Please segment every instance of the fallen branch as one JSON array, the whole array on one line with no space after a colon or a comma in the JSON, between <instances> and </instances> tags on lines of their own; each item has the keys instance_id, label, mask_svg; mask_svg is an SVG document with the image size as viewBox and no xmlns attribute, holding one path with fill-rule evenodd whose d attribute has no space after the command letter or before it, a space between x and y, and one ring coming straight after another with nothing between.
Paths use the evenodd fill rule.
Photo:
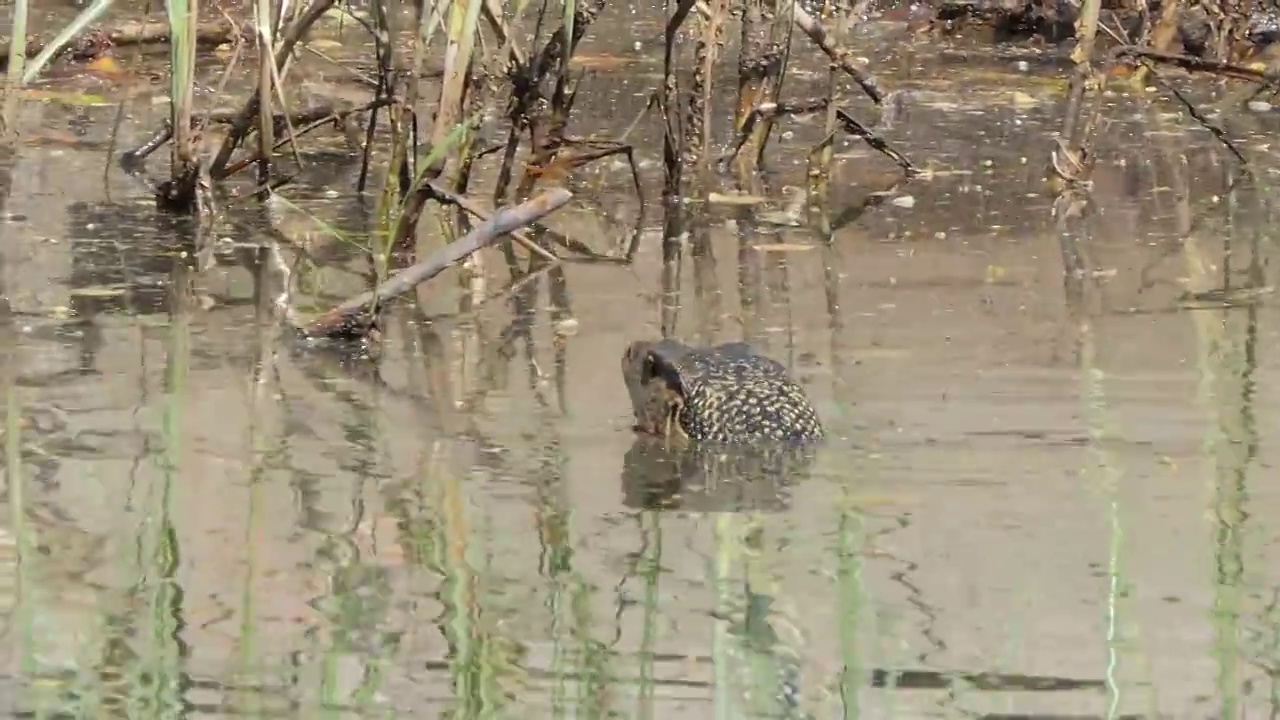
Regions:
<instances>
[{"instance_id":1,"label":"fallen branch","mask_svg":"<svg viewBox=\"0 0 1280 720\"><path fill-rule=\"evenodd\" d=\"M624 257L599 253L590 246L555 230L536 223L530 223L549 241L580 257L574 260L564 259L535 242L528 234L522 231L516 231L512 233L513 238L532 252L539 255L548 261L625 263L629 262L631 253ZM452 204L482 221L488 220L489 216L477 203L461 195L451 192L434 182L424 183L423 189L431 194L430 198L442 204ZM636 235L643 230L643 211L637 220ZM502 146L497 146L492 150L500 150Z\"/></svg>"},{"instance_id":2,"label":"fallen branch","mask_svg":"<svg viewBox=\"0 0 1280 720\"><path fill-rule=\"evenodd\" d=\"M290 141L331 123L340 128L349 117L386 105L388 101L374 100L361 105L340 109L330 103L323 103L286 114L277 112L272 115L277 133L287 133L289 127L297 126L291 136L283 137L273 145L273 150L287 145ZM137 166L172 138L172 128L165 125L138 147L121 154L121 163L127 167ZM200 127L206 121L211 124L232 124L238 119L241 109L219 108L210 111L206 118L193 119L193 126ZM258 154L252 152L251 156L231 164L226 171L227 176L234 174L258 159Z\"/></svg>"},{"instance_id":3,"label":"fallen branch","mask_svg":"<svg viewBox=\"0 0 1280 720\"><path fill-rule=\"evenodd\" d=\"M1135 46L1121 46L1113 49L1110 54L1114 58L1129 57L1143 59L1163 64L1173 65L1192 72L1203 72L1220 76L1275 85L1280 85L1280 73L1268 70L1256 69L1232 63L1213 60L1186 55L1162 52L1156 50Z\"/></svg>"},{"instance_id":4,"label":"fallen branch","mask_svg":"<svg viewBox=\"0 0 1280 720\"><path fill-rule=\"evenodd\" d=\"M170 30L167 22L159 21L125 22L112 28L95 30L84 33L60 49L51 61L68 54L78 60L88 60L96 57L113 47L169 43ZM197 28L196 41L198 46L216 46L235 41L237 35L246 38L252 38L252 28L224 21L215 21L200 24ZM32 59L43 51L50 40L35 38L28 41L25 50L26 59ZM7 70L10 40L0 41L0 70Z\"/></svg>"},{"instance_id":5,"label":"fallen branch","mask_svg":"<svg viewBox=\"0 0 1280 720\"><path fill-rule=\"evenodd\" d=\"M795 23L829 58L834 64L851 77L872 101L879 105L883 103L885 96L874 76L864 71L853 62L853 54L849 49L837 47L819 22L802 7L800 3L795 3L792 7Z\"/></svg>"},{"instance_id":6,"label":"fallen branch","mask_svg":"<svg viewBox=\"0 0 1280 720\"><path fill-rule=\"evenodd\" d=\"M342 110L336 110L326 113L321 109L317 109L313 112L298 113L291 117L287 123L283 123L284 115L276 114L275 119L278 131L288 133L288 129L294 125L302 125L273 144L272 151L277 150L304 135L326 125L331 124L347 133L348 141L358 148L362 147L358 140L350 134L351 127L346 124L351 116L389 105L393 102L389 97L371 101L363 105ZM248 156L230 164L225 171L226 177L237 173L249 165L259 160L259 154L255 152Z\"/></svg>"},{"instance_id":7,"label":"fallen branch","mask_svg":"<svg viewBox=\"0 0 1280 720\"><path fill-rule=\"evenodd\" d=\"M492 219L478 204L461 195L449 191L433 182L425 183L434 195L435 199L439 202L452 204L477 218L483 222ZM536 254L553 263L560 259L545 249L521 230L515 230L510 233L514 239L532 253Z\"/></svg>"},{"instance_id":8,"label":"fallen branch","mask_svg":"<svg viewBox=\"0 0 1280 720\"><path fill-rule=\"evenodd\" d=\"M1143 64L1149 70L1153 79L1172 94L1183 106L1191 117L1202 127L1207 130L1234 155L1237 160L1243 164L1247 165L1248 161L1223 128L1214 123L1199 110L1194 103L1179 90L1156 72L1154 64L1143 58Z\"/></svg>"},{"instance_id":9,"label":"fallen branch","mask_svg":"<svg viewBox=\"0 0 1280 720\"><path fill-rule=\"evenodd\" d=\"M299 330L307 337L326 337L352 335L354 330L366 329L372 326L381 307L388 302L409 292L418 285L434 277L456 263L512 232L536 221L567 204L573 195L567 189L559 188L542 194L517 206L499 208L490 219L475 228L471 233L441 249L422 261L393 275L375 289L348 300Z\"/></svg>"},{"instance_id":10,"label":"fallen branch","mask_svg":"<svg viewBox=\"0 0 1280 720\"><path fill-rule=\"evenodd\" d=\"M771 102L765 103L754 109L748 114L730 149L718 162L722 169L735 159L748 140L755 125L762 120L770 120L786 116L804 115L826 110L831 102L828 97L787 103ZM898 165L909 178L919 173L909 159L893 148L882 138L857 120L847 112L837 108L835 113L838 125L846 133L860 139Z\"/></svg>"}]
</instances>

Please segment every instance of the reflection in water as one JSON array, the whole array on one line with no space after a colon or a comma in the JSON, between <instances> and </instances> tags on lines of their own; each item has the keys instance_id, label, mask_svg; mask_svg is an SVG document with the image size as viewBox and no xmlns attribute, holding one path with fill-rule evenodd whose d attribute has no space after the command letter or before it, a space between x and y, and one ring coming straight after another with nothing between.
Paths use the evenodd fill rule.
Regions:
<instances>
[{"instance_id":1,"label":"reflection in water","mask_svg":"<svg viewBox=\"0 0 1280 720\"><path fill-rule=\"evenodd\" d=\"M73 288L72 307L78 316L91 319L100 312L124 312L136 315L163 313L170 307L168 281L174 258L190 252L194 247L181 239L190 238L192 222L157 212L151 204L92 203L76 201L66 207L68 235L72 264L67 283Z\"/></svg>"},{"instance_id":2,"label":"reflection in water","mask_svg":"<svg viewBox=\"0 0 1280 720\"><path fill-rule=\"evenodd\" d=\"M375 361L285 343L272 300L287 288L317 308L368 285L362 254L278 215L246 211L212 240L153 212L145 198L102 200L99 156L70 147L56 160L31 147L0 163L0 289L5 300L0 357L14 406L3 431L8 519L0 539L0 600L12 649L1 672L19 716L548 717L1076 718L1265 716L1276 707L1280 639L1271 485L1258 479L1275 426L1269 234L1276 221L1266 172L1242 178L1211 149L1156 117L1115 122L1085 205L1055 205L1037 185L1046 109L1010 106L1004 77L996 88L925 94L892 140L931 162L934 175L902 186L860 148L837 148L837 181L790 226L761 222L761 207L672 203L661 242L635 244L621 262L543 264L539 258L443 276L386 317L387 352ZM656 331L702 344L747 339L802 379L837 441L813 457L669 451L658 439L631 434L616 359L623 342ZM358 202L338 208L321 188L298 188L289 198L359 239L367 221ZM781 188L804 179L784 168L737 188L782 205ZM624 238L596 238L567 219L556 231L603 256ZM778 157L814 143L817 128L797 124ZM38 180L52 166L63 189ZM347 187L342 172L318 183Z\"/></svg>"},{"instance_id":3,"label":"reflection in water","mask_svg":"<svg viewBox=\"0 0 1280 720\"><path fill-rule=\"evenodd\" d=\"M704 445L681 451L670 449L660 437L638 434L636 440L624 456L621 483L624 505L639 509L676 509L699 512L783 511L789 506L790 487L808 477L817 453L812 449L787 449L721 448Z\"/></svg>"}]
</instances>

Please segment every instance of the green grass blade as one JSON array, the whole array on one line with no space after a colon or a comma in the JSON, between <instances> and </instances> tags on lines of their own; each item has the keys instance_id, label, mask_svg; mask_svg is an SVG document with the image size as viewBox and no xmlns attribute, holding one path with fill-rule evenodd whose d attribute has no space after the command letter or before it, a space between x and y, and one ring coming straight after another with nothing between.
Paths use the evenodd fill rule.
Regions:
<instances>
[{"instance_id":1,"label":"green grass blade","mask_svg":"<svg viewBox=\"0 0 1280 720\"><path fill-rule=\"evenodd\" d=\"M460 145L469 131L479 126L481 117L477 115L464 122L459 123L451 129L441 142L431 147L422 161L417 164L418 172L406 197L410 197L416 193L429 178L432 168L438 167L453 149ZM385 252L389 251L390 245L398 235L403 212L397 212L381 249Z\"/></svg>"},{"instance_id":2,"label":"green grass blade","mask_svg":"<svg viewBox=\"0 0 1280 720\"><path fill-rule=\"evenodd\" d=\"M84 31L111 7L113 0L96 0L90 6L83 11L69 24L30 62L22 76L23 84L30 83L51 61L60 50L64 46Z\"/></svg>"},{"instance_id":3,"label":"green grass blade","mask_svg":"<svg viewBox=\"0 0 1280 720\"><path fill-rule=\"evenodd\" d=\"M563 73L567 76L569 64L571 58L573 45L575 12L576 12L576 0L564 0L563 9L563 23L565 31L561 65Z\"/></svg>"},{"instance_id":4,"label":"green grass blade","mask_svg":"<svg viewBox=\"0 0 1280 720\"><path fill-rule=\"evenodd\" d=\"M195 2L191 0L168 0L166 6L170 31L171 59L171 101L174 108L189 109L193 92L194 76L194 29Z\"/></svg>"},{"instance_id":5,"label":"green grass blade","mask_svg":"<svg viewBox=\"0 0 1280 720\"><path fill-rule=\"evenodd\" d=\"M286 209L306 218L324 233L347 245L360 250L369 251L368 246L361 243L351 235L324 221L304 208L291 201L283 195L273 192L269 201L281 204L282 209Z\"/></svg>"}]
</instances>

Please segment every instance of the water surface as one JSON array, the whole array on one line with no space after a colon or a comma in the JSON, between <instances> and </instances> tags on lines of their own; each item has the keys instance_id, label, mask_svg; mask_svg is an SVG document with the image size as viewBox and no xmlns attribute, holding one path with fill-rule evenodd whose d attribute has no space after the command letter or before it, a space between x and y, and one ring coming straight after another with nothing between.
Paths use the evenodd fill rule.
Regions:
<instances>
[{"instance_id":1,"label":"water surface","mask_svg":"<svg viewBox=\"0 0 1280 720\"><path fill-rule=\"evenodd\" d=\"M272 222L245 202L199 257L184 256L190 227L154 213L146 190L105 165L115 106L26 105L27 139L9 165L0 247L0 292L9 302L3 366L16 387L7 437L20 447L22 494L15 503L11 458L4 556L6 712L16 716L492 717L1233 718L1275 714L1280 637L1268 441L1277 437L1271 261L1275 198L1267 118L1228 118L1258 173L1240 182L1221 147L1167 106L1108 98L1090 216L1061 234L1042 175L1066 84L1057 72L999 59L945 63L890 39L866 44L890 85L917 90L906 115L886 136L933 175L897 188L822 244L804 229L751 224L737 207L705 207L708 244L683 259L676 333L694 343L748 339L792 369L813 396L833 438L813 476L784 487L689 488L662 503L629 480L634 437L617 359L628 341L661 332L661 210L651 202L634 263L568 263L511 291L501 254L485 254L483 283L450 271L390 314L378 368L290 345L270 312ZM642 109L655 84L654 11L632 23L606 19L585 52L634 58L631 67L587 74L574 132L616 136ZM606 253L624 245L637 210L623 166L606 163L581 178L581 204L556 217L556 227ZM372 213L350 194L359 163L337 151L319 155L282 195L356 237ZM861 146L841 144L832 213L858 206L893 166ZM321 307L364 287L359 254L319 241L309 303ZM783 185L803 183L803 152L818 139L818 121L784 125L764 189L782 205ZM660 127L651 116L633 134L651 200L660 188ZM121 148L140 142L160 121L164 106L136 101L122 126ZM815 61L793 91L816 92L821 66Z\"/></svg>"}]
</instances>

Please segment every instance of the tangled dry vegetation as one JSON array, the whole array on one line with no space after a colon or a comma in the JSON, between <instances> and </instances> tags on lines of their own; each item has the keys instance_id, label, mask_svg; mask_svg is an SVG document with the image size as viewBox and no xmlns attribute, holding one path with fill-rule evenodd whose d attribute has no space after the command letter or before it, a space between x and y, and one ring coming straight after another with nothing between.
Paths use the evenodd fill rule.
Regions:
<instances>
[{"instance_id":1,"label":"tangled dry vegetation","mask_svg":"<svg viewBox=\"0 0 1280 720\"><path fill-rule=\"evenodd\" d=\"M637 244L646 201L633 147L623 139L575 136L569 130L581 77L570 69L578 46L608 9L605 0L502 4L499 0L416 1L411 7L375 0L362 10L329 0L298 4L277 0L203 9L192 0L168 3L168 16L89 29L88 21L54 38L37 38L8 46L10 87L28 57L27 76L61 57L80 62L113 46L156 44L170 49L171 81L170 120L145 143L119 155L128 172L147 178L147 161L164 146L171 150L168 177L149 183L164 210L208 219L233 196L267 202L290 178L280 164L306 155L306 135L327 128L339 128L363 160L354 193L377 192L380 227L367 248L376 270L373 289L313 319L302 319L287 300L280 305L291 325L306 336L369 336L385 303L500 238L513 282L565 260L629 262ZM648 104L663 120L663 258L676 263L684 245L705 242L706 220L681 198L705 198L729 181L743 195L761 195L760 173L772 129L795 114L825 114L825 138L809 154L806 219L821 242L835 230L826 211L835 138L843 134L862 140L901 168L895 185L917 176L915 163L878 133L905 100L856 60L849 43L852 29L874 9L870 0L811 3L776 0L677 0L666 12L662 81ZM1065 221L1084 212L1101 92L1127 66L1167 87L1197 120L1213 128L1157 70L1161 64L1269 85L1279 77L1269 67L1249 62L1244 49L1261 47L1256 9L1244 0L1192 5L1176 0L1103 6L1102 0L1086 0L1079 6L1054 0L947 2L913 12L931 32L952 33L977 26L995 30L997 38L1029 33L1054 42L1071 39L1072 83L1059 135L1050 144L1046 173L1059 192L1058 216ZM567 187L577 169L606 158L623 158L629 166L641 216L627 252L606 256L537 222L573 198ZM335 17L350 25L349 44L372 48L358 79L369 91L367 100L290 108L284 93L315 24ZM223 98L229 75L248 66L255 88L235 103L196 107L196 56L211 47L228 48L216 97ZM730 31L737 32L736 90L728 152L715 156L710 138L716 118L712 88ZM818 98L789 98L782 86L795 52L820 53L830 65L826 94ZM455 225L464 214L482 221L469 235L417 259L420 220L428 214ZM492 202L475 199L469 187L479 163L496 163ZM484 123L505 133L505 140L487 146L476 138ZM257 173L251 186L230 181L250 167ZM1245 160L1224 133L1217 132L1226 147ZM879 118L861 118L869 103ZM27 36L15 19L15 38Z\"/></svg>"}]
</instances>

